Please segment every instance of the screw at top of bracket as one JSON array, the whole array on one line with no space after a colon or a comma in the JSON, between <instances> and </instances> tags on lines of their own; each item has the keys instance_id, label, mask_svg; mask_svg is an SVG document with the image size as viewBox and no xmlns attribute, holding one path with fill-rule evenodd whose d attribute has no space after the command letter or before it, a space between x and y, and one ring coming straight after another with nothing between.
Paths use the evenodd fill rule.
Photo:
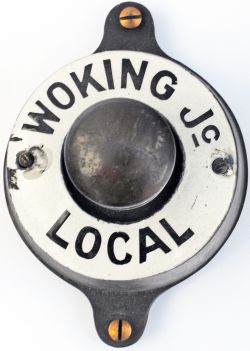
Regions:
<instances>
[{"instance_id":1,"label":"screw at top of bracket","mask_svg":"<svg viewBox=\"0 0 250 351\"><path fill-rule=\"evenodd\" d=\"M134 29L140 26L142 22L142 14L140 10L138 8L134 7L125 7L121 12L119 18L121 26L127 29Z\"/></svg>"}]
</instances>

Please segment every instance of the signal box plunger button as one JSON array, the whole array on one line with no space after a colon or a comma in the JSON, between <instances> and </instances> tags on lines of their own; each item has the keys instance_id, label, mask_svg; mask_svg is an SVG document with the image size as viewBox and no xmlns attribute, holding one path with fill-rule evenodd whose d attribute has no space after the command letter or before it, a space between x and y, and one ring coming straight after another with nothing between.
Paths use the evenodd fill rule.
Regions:
<instances>
[{"instance_id":1,"label":"signal box plunger button","mask_svg":"<svg viewBox=\"0 0 250 351\"><path fill-rule=\"evenodd\" d=\"M138 101L127 99L110 99L94 105L83 112L73 124L65 140L63 154L65 170L74 190L81 196L100 207L122 211L140 207L153 200L164 188L170 180L176 161L176 146L174 136L166 118L150 107Z\"/></svg>"}]
</instances>

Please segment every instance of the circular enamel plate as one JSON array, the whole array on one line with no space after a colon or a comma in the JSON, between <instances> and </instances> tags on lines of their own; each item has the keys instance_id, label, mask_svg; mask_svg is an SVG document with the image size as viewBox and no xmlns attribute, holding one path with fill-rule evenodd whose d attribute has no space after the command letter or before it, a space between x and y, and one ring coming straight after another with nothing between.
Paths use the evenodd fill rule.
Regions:
<instances>
[{"instance_id":1,"label":"circular enamel plate","mask_svg":"<svg viewBox=\"0 0 250 351\"><path fill-rule=\"evenodd\" d=\"M140 287L150 281L159 286L171 285L191 274L208 261L223 244L237 221L244 197L246 180L245 153L239 130L231 113L215 92L203 81L183 66L169 59L151 54L128 51L112 51L95 54L75 62L59 70L40 86L25 105L16 122L8 147L6 158L6 193L11 214L21 235L38 257L53 270L76 284L83 279L93 281L124 281ZM79 116L95 105L129 100L139 102L156 111L171 127L178 141L182 156L179 178L167 199L161 198L161 206L131 220L115 220L115 214L111 219L96 215L78 203L66 183L62 161L62 150L67 134ZM32 155L34 161L30 167L22 168L17 162L19 154L25 151ZM220 161L226 162L226 168L221 170Z\"/></svg>"}]
</instances>

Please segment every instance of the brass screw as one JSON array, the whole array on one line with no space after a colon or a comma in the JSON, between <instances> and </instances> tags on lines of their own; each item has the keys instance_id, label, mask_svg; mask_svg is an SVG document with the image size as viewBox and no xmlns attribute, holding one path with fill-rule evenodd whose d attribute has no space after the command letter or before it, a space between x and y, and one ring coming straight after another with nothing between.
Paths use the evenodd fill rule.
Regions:
<instances>
[{"instance_id":1,"label":"brass screw","mask_svg":"<svg viewBox=\"0 0 250 351\"><path fill-rule=\"evenodd\" d=\"M119 17L121 26L122 26L127 29L134 29L140 26L142 22L142 14L140 10L138 8L134 7L125 7L121 12Z\"/></svg>"},{"instance_id":2,"label":"brass screw","mask_svg":"<svg viewBox=\"0 0 250 351\"><path fill-rule=\"evenodd\" d=\"M114 320L109 324L108 331L109 335L112 340L115 341L125 341L129 339L132 333L132 327L130 323L128 321L124 320Z\"/></svg>"}]
</instances>

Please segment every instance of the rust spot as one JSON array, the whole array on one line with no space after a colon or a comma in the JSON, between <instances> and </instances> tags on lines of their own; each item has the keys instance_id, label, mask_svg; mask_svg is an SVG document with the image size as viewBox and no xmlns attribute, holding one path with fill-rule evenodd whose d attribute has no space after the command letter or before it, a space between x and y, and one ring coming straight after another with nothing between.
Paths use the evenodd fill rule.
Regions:
<instances>
[{"instance_id":1,"label":"rust spot","mask_svg":"<svg viewBox=\"0 0 250 351\"><path fill-rule=\"evenodd\" d=\"M13 169L7 168L7 175L8 185L10 189L12 189L19 190L19 186L18 188L17 182L16 169Z\"/></svg>"}]
</instances>

